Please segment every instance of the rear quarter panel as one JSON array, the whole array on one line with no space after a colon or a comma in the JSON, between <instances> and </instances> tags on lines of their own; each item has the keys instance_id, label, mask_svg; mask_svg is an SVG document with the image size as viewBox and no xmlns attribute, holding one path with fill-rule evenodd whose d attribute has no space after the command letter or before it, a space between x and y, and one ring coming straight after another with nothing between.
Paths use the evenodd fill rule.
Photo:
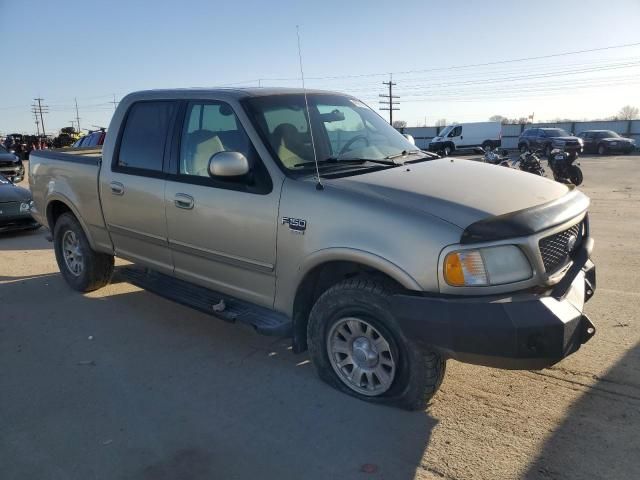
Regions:
<instances>
[{"instance_id":1,"label":"rear quarter panel","mask_svg":"<svg viewBox=\"0 0 640 480\"><path fill-rule=\"evenodd\" d=\"M103 218L98 191L99 157L95 156L77 155L53 151L51 152L31 152L29 168L29 182L33 197L35 208L33 214L37 221L51 229L47 217L48 210L54 201L60 201L70 208L81 224L93 249L100 251L112 253L113 249Z\"/></svg>"}]
</instances>

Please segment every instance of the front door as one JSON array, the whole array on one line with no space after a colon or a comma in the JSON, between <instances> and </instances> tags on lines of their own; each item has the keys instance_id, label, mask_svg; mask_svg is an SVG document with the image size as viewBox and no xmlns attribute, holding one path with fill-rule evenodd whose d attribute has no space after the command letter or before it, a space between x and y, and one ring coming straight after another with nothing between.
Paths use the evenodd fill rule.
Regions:
<instances>
[{"instance_id":1,"label":"front door","mask_svg":"<svg viewBox=\"0 0 640 480\"><path fill-rule=\"evenodd\" d=\"M176 276L200 285L264 306L272 306L275 292L276 229L281 184L273 185L268 173L234 111L227 103L212 101L192 101L186 105L176 170L168 177L165 194L165 200L169 241L173 256ZM251 170L249 175L239 178L212 178L208 172L209 158L220 151L240 152L247 157Z\"/></svg>"},{"instance_id":2,"label":"front door","mask_svg":"<svg viewBox=\"0 0 640 480\"><path fill-rule=\"evenodd\" d=\"M117 255L156 270L168 273L173 272L173 263L168 245L164 198L165 182L163 171L167 136L178 108L175 102L163 101L146 101L133 104L127 112L125 125L119 143L115 150L112 165L103 165L101 176L101 196L104 215Z\"/></svg>"}]
</instances>

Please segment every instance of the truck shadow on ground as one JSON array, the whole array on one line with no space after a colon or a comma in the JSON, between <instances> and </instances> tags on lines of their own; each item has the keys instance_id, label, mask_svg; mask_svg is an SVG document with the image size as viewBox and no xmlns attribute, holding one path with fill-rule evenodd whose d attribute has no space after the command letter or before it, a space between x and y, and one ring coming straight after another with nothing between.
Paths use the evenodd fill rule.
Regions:
<instances>
[{"instance_id":1,"label":"truck shadow on ground","mask_svg":"<svg viewBox=\"0 0 640 480\"><path fill-rule=\"evenodd\" d=\"M68 288L58 273L24 278L0 285L0 363L7 374L0 379L0 411L4 411L0 449L6 478L192 480L238 478L360 479L365 478L412 479L419 468L436 422L427 412L410 412L366 403L337 392L318 380L306 355L293 355L289 340L261 336L239 325L232 325L193 311L127 285L109 287L85 296Z\"/></svg>"},{"instance_id":2,"label":"truck shadow on ground","mask_svg":"<svg viewBox=\"0 0 640 480\"><path fill-rule=\"evenodd\" d=\"M640 451L640 343L631 349L573 405L563 423L556 429L544 446L540 455L524 477L529 480L574 478L597 479L640 479L640 462L638 458ZM579 388L585 379L577 376L575 381L565 380L572 383L569 387Z\"/></svg>"}]
</instances>

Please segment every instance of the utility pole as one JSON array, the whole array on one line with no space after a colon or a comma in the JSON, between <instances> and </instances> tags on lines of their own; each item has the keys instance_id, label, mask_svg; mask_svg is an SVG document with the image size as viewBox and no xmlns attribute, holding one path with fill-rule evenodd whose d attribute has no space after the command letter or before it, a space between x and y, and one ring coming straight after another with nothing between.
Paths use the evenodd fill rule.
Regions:
<instances>
[{"instance_id":1,"label":"utility pole","mask_svg":"<svg viewBox=\"0 0 640 480\"><path fill-rule=\"evenodd\" d=\"M113 101L111 102L114 106L114 113L116 109L119 102L116 101L116 97L114 93L113 96Z\"/></svg>"},{"instance_id":2,"label":"utility pole","mask_svg":"<svg viewBox=\"0 0 640 480\"><path fill-rule=\"evenodd\" d=\"M78 109L77 98L74 98L75 104L76 116L76 120L78 127L78 131L80 131L80 119Z\"/></svg>"},{"instance_id":3,"label":"utility pole","mask_svg":"<svg viewBox=\"0 0 640 480\"><path fill-rule=\"evenodd\" d=\"M39 124L38 113L35 107L35 106L32 105L32 107L31 111L34 116L35 123L36 125L38 138L40 135L40 131Z\"/></svg>"},{"instance_id":4,"label":"utility pole","mask_svg":"<svg viewBox=\"0 0 640 480\"><path fill-rule=\"evenodd\" d=\"M397 85L392 80L392 75L390 75L390 80L387 82L381 82L388 87L388 95L380 94L379 97L386 99L379 102L379 103L387 107L379 107L379 110L384 111L389 111L389 122L392 126L393 122L393 111L400 110L393 105L399 105L400 101L393 101L401 97L393 95L393 86Z\"/></svg>"},{"instance_id":5,"label":"utility pole","mask_svg":"<svg viewBox=\"0 0 640 480\"><path fill-rule=\"evenodd\" d=\"M40 117L40 123L42 127L42 134L46 136L46 132L43 117L43 113L49 113L48 106L42 104L43 98L38 97L33 100L37 102L37 104L31 104L34 109L34 113Z\"/></svg>"}]
</instances>

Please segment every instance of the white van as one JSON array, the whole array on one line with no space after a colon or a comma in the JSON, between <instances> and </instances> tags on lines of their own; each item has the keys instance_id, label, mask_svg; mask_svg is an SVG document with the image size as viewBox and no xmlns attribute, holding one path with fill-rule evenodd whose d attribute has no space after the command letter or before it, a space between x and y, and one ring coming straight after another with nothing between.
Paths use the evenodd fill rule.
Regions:
<instances>
[{"instance_id":1,"label":"white van","mask_svg":"<svg viewBox=\"0 0 640 480\"><path fill-rule=\"evenodd\" d=\"M473 147L493 148L501 146L502 126L500 122L476 122L474 123L463 123L451 125L446 127L435 137L429 142L429 150L435 152L443 153L445 156L456 150L472 149Z\"/></svg>"}]
</instances>

